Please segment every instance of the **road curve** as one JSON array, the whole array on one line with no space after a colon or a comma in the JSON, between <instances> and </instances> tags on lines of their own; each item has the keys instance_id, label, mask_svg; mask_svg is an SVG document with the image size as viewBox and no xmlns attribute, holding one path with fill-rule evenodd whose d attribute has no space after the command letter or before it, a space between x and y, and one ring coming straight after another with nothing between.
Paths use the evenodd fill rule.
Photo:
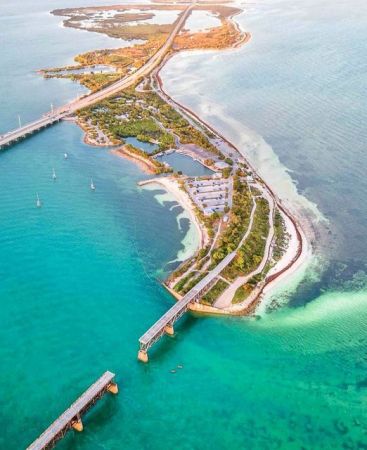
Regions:
<instances>
[{"instance_id":1,"label":"road curve","mask_svg":"<svg viewBox=\"0 0 367 450\"><path fill-rule=\"evenodd\" d=\"M164 44L147 62L147 63L131 75L114 83L107 87L93 94L88 95L82 98L65 105L64 110L66 113L74 112L79 109L89 106L130 86L137 82L139 78L145 76L151 72L162 60L171 46L177 34L178 34L195 4L196 3L191 4L185 9L177 23Z\"/></svg>"},{"instance_id":2,"label":"road curve","mask_svg":"<svg viewBox=\"0 0 367 450\"><path fill-rule=\"evenodd\" d=\"M175 38L183 26L188 16L195 5L194 3L188 5L181 15L178 21L163 46L140 68L134 73L94 93L75 100L53 111L46 114L38 120L29 123L22 127L4 134L0 136L0 148L10 145L18 140L43 128L49 126L75 112L79 109L90 106L108 97L117 93L123 89L125 89L136 83L140 78L150 73L162 60L170 48Z\"/></svg>"}]
</instances>

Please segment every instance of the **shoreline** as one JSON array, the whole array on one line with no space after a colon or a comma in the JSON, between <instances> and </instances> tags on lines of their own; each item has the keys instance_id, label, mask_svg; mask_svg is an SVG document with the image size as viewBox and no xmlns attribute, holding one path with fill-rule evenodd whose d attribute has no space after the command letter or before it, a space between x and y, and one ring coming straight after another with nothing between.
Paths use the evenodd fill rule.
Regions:
<instances>
[{"instance_id":1,"label":"shoreline","mask_svg":"<svg viewBox=\"0 0 367 450\"><path fill-rule=\"evenodd\" d=\"M266 181L258 175L258 172L248 160L245 154L242 152L231 142L213 127L189 108L175 100L164 90L163 83L160 72L169 60L175 55L182 52L175 52L166 56L162 62L153 73L153 77L157 80L159 90L164 97L206 128L243 157L246 163L250 168L259 180L261 180L265 188L273 198L275 204L291 223L296 235L297 247L294 254L286 266L267 276L264 283L259 289L255 296L248 305L246 300L243 302L228 308L221 309L200 304L194 305L193 311L210 314L241 315L253 313L261 301L264 295L269 295L281 281L289 280L302 268L309 264L313 255L311 243L311 239L307 240L306 234L304 228L307 229L306 223L301 225L299 221L301 218L294 217L283 204ZM283 260L283 258L273 267L277 267ZM236 46L232 46L231 49L236 49ZM190 52L195 50L189 50Z\"/></svg>"},{"instance_id":2,"label":"shoreline","mask_svg":"<svg viewBox=\"0 0 367 450\"><path fill-rule=\"evenodd\" d=\"M155 174L155 168L153 164L147 159L145 159L136 154L130 152L123 147L125 146L121 146L113 150L111 150L111 153L121 158L127 159L128 160L136 164L144 173L149 174Z\"/></svg>"},{"instance_id":3,"label":"shoreline","mask_svg":"<svg viewBox=\"0 0 367 450\"><path fill-rule=\"evenodd\" d=\"M209 242L209 238L207 232L205 228L200 222L195 213L195 210L191 200L187 193L180 188L176 180L172 178L167 176L168 177L159 177L146 180L139 182L138 185L142 187L153 184L157 184L161 186L168 192L172 194L176 200L184 210L188 213L190 220L194 225L198 233L199 237L199 247L195 250L194 254L199 250L204 247Z\"/></svg>"},{"instance_id":4,"label":"shoreline","mask_svg":"<svg viewBox=\"0 0 367 450\"><path fill-rule=\"evenodd\" d=\"M168 102L193 120L197 122L220 139L225 144L242 157L257 179L261 181L265 189L273 199L275 205L288 220L288 228L293 226L293 242L288 245L292 247L293 255L288 255L286 266L281 266L284 261L284 255L269 272L264 281L257 286L246 300L238 304L221 309L204 305L194 305L193 310L200 312L220 314L248 314L253 312L261 301L264 295L269 294L280 281L291 277L311 259L311 246L307 239L302 226L296 218L283 206L281 201L270 187L249 162L245 154L212 126L187 107L174 100L164 89L160 71L173 56L186 51L190 52L194 51L198 52L234 50L250 40L251 34L242 30L239 25L233 19L234 14L227 18L234 24L237 31L243 35L241 40L224 49L192 49L174 50L166 55L158 66L150 73L150 77L156 80L158 86L157 90ZM152 183L159 184L176 198L178 202L187 212L199 235L200 245L197 251L204 247L209 240L205 227L198 220L190 198L179 187L175 180L168 178L158 178L145 181L138 184L141 186ZM119 150L112 150L112 153L136 163L145 173L155 173L148 161L135 154L131 154L121 146ZM273 269L280 266L275 273ZM90 145L102 145L92 143ZM86 143L90 144L86 139Z\"/></svg>"}]
</instances>

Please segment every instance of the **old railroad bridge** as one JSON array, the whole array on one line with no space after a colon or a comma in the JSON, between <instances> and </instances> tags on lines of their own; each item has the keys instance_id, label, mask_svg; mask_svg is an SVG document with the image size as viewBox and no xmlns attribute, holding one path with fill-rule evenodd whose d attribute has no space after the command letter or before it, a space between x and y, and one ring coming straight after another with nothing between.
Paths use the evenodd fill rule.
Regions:
<instances>
[{"instance_id":1,"label":"old railroad bridge","mask_svg":"<svg viewBox=\"0 0 367 450\"><path fill-rule=\"evenodd\" d=\"M93 384L59 417L26 449L29 450L44 450L52 449L60 439L62 439L69 430L73 429L80 432L83 430L83 425L80 417L84 414L107 392L114 394L118 394L118 389L117 385L114 381L115 374L107 371Z\"/></svg>"},{"instance_id":2,"label":"old railroad bridge","mask_svg":"<svg viewBox=\"0 0 367 450\"><path fill-rule=\"evenodd\" d=\"M174 331L173 325L189 308L191 304L198 302L202 295L210 289L215 283L218 277L225 267L229 265L236 255L236 250L228 255L211 271L185 295L182 299L177 302L150 328L146 332L139 340L140 348L137 358L143 362L148 362L148 349L164 335L164 334L173 335Z\"/></svg>"}]
</instances>

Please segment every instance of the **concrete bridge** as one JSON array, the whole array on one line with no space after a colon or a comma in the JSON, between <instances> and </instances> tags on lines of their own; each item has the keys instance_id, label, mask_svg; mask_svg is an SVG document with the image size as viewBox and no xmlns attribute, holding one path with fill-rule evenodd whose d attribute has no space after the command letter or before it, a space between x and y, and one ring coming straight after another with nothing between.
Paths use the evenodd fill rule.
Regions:
<instances>
[{"instance_id":1,"label":"concrete bridge","mask_svg":"<svg viewBox=\"0 0 367 450\"><path fill-rule=\"evenodd\" d=\"M138 359L143 362L148 362L148 349L165 334L172 335L174 334L174 330L173 325L189 308L194 302L198 302L203 295L214 285L219 275L232 261L235 257L237 252L235 251L228 255L211 271L186 294L182 299L177 302L139 339L140 349L138 353Z\"/></svg>"},{"instance_id":2,"label":"concrete bridge","mask_svg":"<svg viewBox=\"0 0 367 450\"><path fill-rule=\"evenodd\" d=\"M93 384L56 420L39 436L39 438L30 445L26 450L41 450L53 448L58 440L62 439L69 430L73 428L75 430L81 432L83 429L83 425L81 419L82 414L86 413L106 392L117 394L118 390L116 383L113 381L115 376L112 372L107 371Z\"/></svg>"},{"instance_id":3,"label":"concrete bridge","mask_svg":"<svg viewBox=\"0 0 367 450\"><path fill-rule=\"evenodd\" d=\"M139 79L149 74L155 67L159 65L169 50L177 34L179 33L192 9L193 9L196 3L192 3L183 11L178 21L165 42L159 50L140 68L132 74L119 80L112 84L96 92L77 99L61 107L56 110L45 115L40 119L30 123L24 126L0 136L0 149L5 148L43 129L56 123L80 109L88 107L129 87L137 83Z\"/></svg>"},{"instance_id":4,"label":"concrete bridge","mask_svg":"<svg viewBox=\"0 0 367 450\"><path fill-rule=\"evenodd\" d=\"M17 142L33 134L58 122L65 117L65 114L50 114L45 116L40 119L30 123L24 126L0 136L0 149L2 149L12 145Z\"/></svg>"}]
</instances>

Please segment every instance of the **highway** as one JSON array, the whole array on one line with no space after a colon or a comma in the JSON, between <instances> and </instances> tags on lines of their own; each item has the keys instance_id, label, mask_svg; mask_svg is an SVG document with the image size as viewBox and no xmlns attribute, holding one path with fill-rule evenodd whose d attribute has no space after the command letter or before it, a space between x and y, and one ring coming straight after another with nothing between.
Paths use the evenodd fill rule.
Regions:
<instances>
[{"instance_id":1,"label":"highway","mask_svg":"<svg viewBox=\"0 0 367 450\"><path fill-rule=\"evenodd\" d=\"M46 114L41 118L15 130L13 130L0 136L0 148L6 147L36 132L57 122L80 109L90 106L127 88L134 84L142 77L147 75L157 66L158 66L170 48L175 38L183 26L195 3L192 3L184 10L163 46L140 68L132 74L96 92L77 99Z\"/></svg>"}]
</instances>

